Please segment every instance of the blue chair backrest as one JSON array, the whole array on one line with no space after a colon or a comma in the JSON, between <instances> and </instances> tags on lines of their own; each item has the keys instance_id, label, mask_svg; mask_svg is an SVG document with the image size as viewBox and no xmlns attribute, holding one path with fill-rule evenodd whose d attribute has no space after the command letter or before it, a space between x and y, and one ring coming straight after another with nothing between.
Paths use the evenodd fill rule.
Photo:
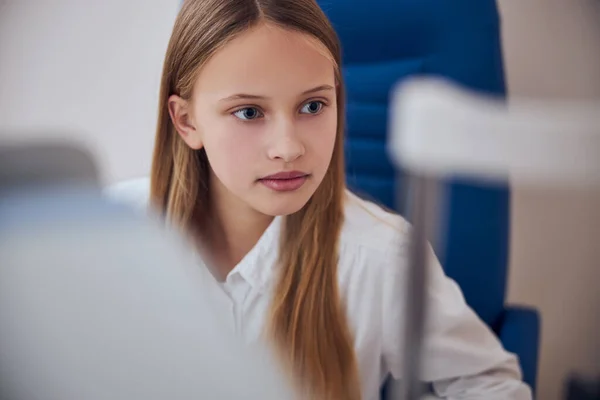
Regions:
<instances>
[{"instance_id":1,"label":"blue chair backrest","mask_svg":"<svg viewBox=\"0 0 600 400\"><path fill-rule=\"evenodd\" d=\"M387 207L397 209L396 188L396 175L386 152L389 91L396 83L410 76L424 75L445 77L472 89L500 96L505 95L505 87L498 12L495 0L320 0L319 4L329 17L341 40L343 52L343 68L347 93L347 125L346 156L348 185L359 194L365 194ZM508 248L509 220L509 192L506 186L485 186L470 182L456 180L444 183L448 216L444 240L435 247L448 275L459 283L468 302L488 325L495 327L503 309L504 303Z\"/></svg>"}]
</instances>

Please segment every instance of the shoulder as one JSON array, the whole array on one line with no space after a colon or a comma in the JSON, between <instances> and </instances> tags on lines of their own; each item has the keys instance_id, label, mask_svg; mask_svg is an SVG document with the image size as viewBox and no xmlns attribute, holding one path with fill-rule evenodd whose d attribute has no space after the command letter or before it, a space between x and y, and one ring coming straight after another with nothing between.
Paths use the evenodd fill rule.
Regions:
<instances>
[{"instance_id":1,"label":"shoulder","mask_svg":"<svg viewBox=\"0 0 600 400\"><path fill-rule=\"evenodd\" d=\"M127 205L141 211L147 211L149 206L150 188L150 181L149 177L142 177L123 181L107 186L103 191L104 196L109 200Z\"/></svg>"},{"instance_id":2,"label":"shoulder","mask_svg":"<svg viewBox=\"0 0 600 400\"><path fill-rule=\"evenodd\" d=\"M352 288L351 292L361 292L368 291L369 286L380 288L383 284L398 280L405 274L408 257L408 247L411 225L401 216L393 212L386 210L375 203L361 198L351 192L347 192L345 204L345 219L340 236L339 249L338 277L341 285Z\"/></svg>"},{"instance_id":3,"label":"shoulder","mask_svg":"<svg viewBox=\"0 0 600 400\"><path fill-rule=\"evenodd\" d=\"M402 216L387 210L375 203L361 198L348 191L345 197L345 219L339 241L339 258L337 273L339 289L349 314L351 326L357 337L368 338L374 339L383 335L383 319L390 317L389 306L400 307L404 295L402 283L406 281L406 276L408 261L407 253L410 230L410 225Z\"/></svg>"},{"instance_id":4,"label":"shoulder","mask_svg":"<svg viewBox=\"0 0 600 400\"><path fill-rule=\"evenodd\" d=\"M410 224L400 215L388 210L373 202L363 199L351 192L347 190L345 202L345 221L343 226L340 240L343 247L359 249L364 252L387 254L407 242L410 228Z\"/></svg>"}]
</instances>

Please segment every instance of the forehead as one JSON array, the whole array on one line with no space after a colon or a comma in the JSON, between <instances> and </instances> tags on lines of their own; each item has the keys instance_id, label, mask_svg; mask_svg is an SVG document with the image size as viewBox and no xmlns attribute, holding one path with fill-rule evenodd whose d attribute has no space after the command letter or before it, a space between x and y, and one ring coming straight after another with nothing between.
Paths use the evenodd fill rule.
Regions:
<instances>
[{"instance_id":1,"label":"forehead","mask_svg":"<svg viewBox=\"0 0 600 400\"><path fill-rule=\"evenodd\" d=\"M196 85L196 92L201 95L228 95L241 92L271 96L296 94L316 86L327 84L334 86L335 80L333 60L328 50L322 43L308 35L266 24L261 25L245 32L231 41L211 57L200 71Z\"/></svg>"}]
</instances>

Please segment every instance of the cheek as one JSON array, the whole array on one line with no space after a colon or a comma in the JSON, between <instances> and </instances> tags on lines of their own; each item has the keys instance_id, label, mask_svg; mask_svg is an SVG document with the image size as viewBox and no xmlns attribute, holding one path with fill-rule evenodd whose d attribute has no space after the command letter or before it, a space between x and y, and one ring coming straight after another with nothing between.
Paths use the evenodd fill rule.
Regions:
<instances>
[{"instance_id":1,"label":"cheek","mask_svg":"<svg viewBox=\"0 0 600 400\"><path fill-rule=\"evenodd\" d=\"M256 141L256 134L247 128L239 126L240 124L223 117L223 120L215 122L211 124L204 124L204 145L209 161L214 172L224 184L235 184L238 182L247 181L248 175L253 173L253 165L256 165L256 159L260 153Z\"/></svg>"},{"instance_id":2,"label":"cheek","mask_svg":"<svg viewBox=\"0 0 600 400\"><path fill-rule=\"evenodd\" d=\"M336 139L337 131L337 116L334 110L330 110L327 114L323 114L320 118L316 118L306 126L307 133L305 137L309 138L307 144L310 150L310 154L313 154L318 161L320 167L327 167L331 159Z\"/></svg>"}]
</instances>

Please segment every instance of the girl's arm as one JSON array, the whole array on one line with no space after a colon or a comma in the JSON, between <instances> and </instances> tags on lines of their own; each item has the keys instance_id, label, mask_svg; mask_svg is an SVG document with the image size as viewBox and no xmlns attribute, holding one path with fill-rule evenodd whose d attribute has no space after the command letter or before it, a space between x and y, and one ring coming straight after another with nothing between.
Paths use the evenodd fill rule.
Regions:
<instances>
[{"instance_id":1,"label":"girl's arm","mask_svg":"<svg viewBox=\"0 0 600 400\"><path fill-rule=\"evenodd\" d=\"M520 368L516 356L505 351L493 332L484 324L467 304L457 284L446 276L430 247L430 258L426 291L427 317L423 347L422 378L426 381L432 383L435 393L443 398L454 399L480 399L491 400L498 399L531 400L532 396L530 389L522 380ZM404 312L406 306L405 293L406 273L408 266L408 245L395 242L392 249L382 262L386 263L383 270L383 355L385 366L394 378L401 379Z\"/></svg>"}]
</instances>

